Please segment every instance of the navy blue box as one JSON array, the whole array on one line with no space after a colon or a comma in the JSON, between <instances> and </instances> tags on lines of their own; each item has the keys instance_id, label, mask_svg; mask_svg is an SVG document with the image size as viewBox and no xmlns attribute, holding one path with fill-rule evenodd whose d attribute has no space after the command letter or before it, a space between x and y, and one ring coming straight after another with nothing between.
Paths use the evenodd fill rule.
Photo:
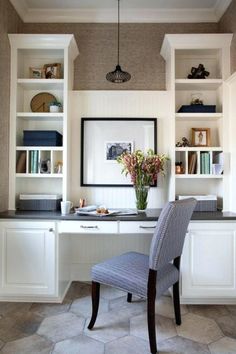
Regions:
<instances>
[{"instance_id":1,"label":"navy blue box","mask_svg":"<svg viewBox=\"0 0 236 354\"><path fill-rule=\"evenodd\" d=\"M26 146L62 146L62 135L56 131L52 131L44 130L45 131L37 130L24 130L23 133L23 145Z\"/></svg>"},{"instance_id":2,"label":"navy blue box","mask_svg":"<svg viewBox=\"0 0 236 354\"><path fill-rule=\"evenodd\" d=\"M178 111L178 113L215 113L216 111L216 106L214 105L205 105L197 104L194 104L190 105L185 105L181 106L181 107Z\"/></svg>"}]
</instances>

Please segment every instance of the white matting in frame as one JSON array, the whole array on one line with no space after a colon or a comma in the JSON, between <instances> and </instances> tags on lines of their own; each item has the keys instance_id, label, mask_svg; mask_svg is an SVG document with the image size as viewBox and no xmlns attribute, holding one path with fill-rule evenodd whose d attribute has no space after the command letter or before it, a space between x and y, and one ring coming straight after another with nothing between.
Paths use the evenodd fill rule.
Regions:
<instances>
[{"instance_id":1,"label":"white matting in frame","mask_svg":"<svg viewBox=\"0 0 236 354\"><path fill-rule=\"evenodd\" d=\"M121 175L122 165L118 164L116 160L116 155L127 149L135 150L139 149L146 152L150 148L156 151L156 139L157 133L156 122L156 118L82 118L81 135L81 149L82 153L81 160L81 186L131 186L130 176Z\"/></svg>"}]
</instances>

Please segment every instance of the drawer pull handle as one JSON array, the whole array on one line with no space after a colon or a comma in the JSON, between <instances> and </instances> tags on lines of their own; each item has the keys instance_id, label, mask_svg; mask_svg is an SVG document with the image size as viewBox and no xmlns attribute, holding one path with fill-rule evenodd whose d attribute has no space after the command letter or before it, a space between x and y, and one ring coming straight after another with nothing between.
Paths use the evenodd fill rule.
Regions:
<instances>
[{"instance_id":1,"label":"drawer pull handle","mask_svg":"<svg viewBox=\"0 0 236 354\"><path fill-rule=\"evenodd\" d=\"M53 232L54 231L53 228L49 228L49 232Z\"/></svg>"},{"instance_id":2,"label":"drawer pull handle","mask_svg":"<svg viewBox=\"0 0 236 354\"><path fill-rule=\"evenodd\" d=\"M144 226L140 225L139 228L144 229L153 229L157 226Z\"/></svg>"},{"instance_id":3,"label":"drawer pull handle","mask_svg":"<svg viewBox=\"0 0 236 354\"><path fill-rule=\"evenodd\" d=\"M87 229L98 229L98 226L97 225L93 226L87 226L81 225L80 228Z\"/></svg>"}]
</instances>

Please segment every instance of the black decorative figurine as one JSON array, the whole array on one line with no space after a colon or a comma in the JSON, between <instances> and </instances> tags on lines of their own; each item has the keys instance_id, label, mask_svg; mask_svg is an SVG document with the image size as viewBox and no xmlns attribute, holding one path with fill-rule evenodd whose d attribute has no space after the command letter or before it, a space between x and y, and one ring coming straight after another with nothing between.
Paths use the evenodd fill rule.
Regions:
<instances>
[{"instance_id":1,"label":"black decorative figurine","mask_svg":"<svg viewBox=\"0 0 236 354\"><path fill-rule=\"evenodd\" d=\"M191 74L188 75L188 79L204 79L209 76L210 73L209 72L205 70L205 68L203 64L198 64L200 65L196 68L197 67L192 67L191 70Z\"/></svg>"},{"instance_id":2,"label":"black decorative figurine","mask_svg":"<svg viewBox=\"0 0 236 354\"><path fill-rule=\"evenodd\" d=\"M176 147L190 147L191 145L187 138L185 136L184 138L183 136L182 141L181 143L180 141L176 143Z\"/></svg>"}]
</instances>

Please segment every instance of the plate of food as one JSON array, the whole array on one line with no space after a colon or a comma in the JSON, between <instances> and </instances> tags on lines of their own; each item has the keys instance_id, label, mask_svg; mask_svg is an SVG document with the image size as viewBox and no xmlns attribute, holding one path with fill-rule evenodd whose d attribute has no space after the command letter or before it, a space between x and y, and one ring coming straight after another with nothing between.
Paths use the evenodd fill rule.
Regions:
<instances>
[{"instance_id":1,"label":"plate of food","mask_svg":"<svg viewBox=\"0 0 236 354\"><path fill-rule=\"evenodd\" d=\"M119 213L119 210L112 210L108 209L105 207L98 207L94 210L81 210L82 208L77 209L76 212L78 215L82 215L99 216L107 216L117 214Z\"/></svg>"}]
</instances>

